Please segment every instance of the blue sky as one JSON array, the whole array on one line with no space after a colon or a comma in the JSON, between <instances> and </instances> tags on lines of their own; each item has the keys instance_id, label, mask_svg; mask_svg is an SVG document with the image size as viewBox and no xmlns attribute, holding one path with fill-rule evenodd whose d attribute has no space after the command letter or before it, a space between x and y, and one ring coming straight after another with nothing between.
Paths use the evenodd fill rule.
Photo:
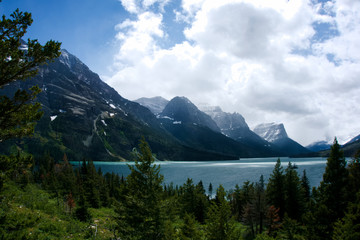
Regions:
<instances>
[{"instance_id":1,"label":"blue sky","mask_svg":"<svg viewBox=\"0 0 360 240\"><path fill-rule=\"evenodd\" d=\"M112 46L115 34L115 25L127 18L131 17L129 13L125 11L120 2L116 0L105 0L100 2L95 0L63 0L59 1L39 0L5 0L0 5L1 13L8 15L18 8L22 11L27 11L31 13L34 21L28 32L27 38L38 39L42 44L51 39L62 42L62 48L66 49L74 54L87 64L96 72L101 73L101 69L105 69L107 64L111 64L112 59Z\"/></svg>"},{"instance_id":2,"label":"blue sky","mask_svg":"<svg viewBox=\"0 0 360 240\"><path fill-rule=\"evenodd\" d=\"M16 8L33 13L34 22L29 30L28 37L38 39L42 42L52 39L62 42L62 47L74 54L123 96L131 100L143 97L163 96L168 99L177 96L186 96L196 104L219 105L224 111L241 113L251 127L264 122L284 122L289 136L305 145L318 140L332 141L336 135L341 143L360 133L360 122L355 120L360 116L358 104L360 100L360 1L354 0L218 0L105 0L101 1L89 0L4 0L0 5L1 13L9 14Z\"/></svg>"}]
</instances>

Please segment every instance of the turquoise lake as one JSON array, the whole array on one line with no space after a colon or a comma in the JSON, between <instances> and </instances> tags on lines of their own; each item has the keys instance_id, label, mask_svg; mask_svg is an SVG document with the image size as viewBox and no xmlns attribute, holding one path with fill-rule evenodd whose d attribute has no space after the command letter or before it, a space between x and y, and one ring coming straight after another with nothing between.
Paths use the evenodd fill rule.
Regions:
<instances>
[{"instance_id":1,"label":"turquoise lake","mask_svg":"<svg viewBox=\"0 0 360 240\"><path fill-rule=\"evenodd\" d=\"M250 159L244 159L233 161L213 161L165 162L154 162L161 166L161 174L164 175L164 183L167 184L181 185L185 183L187 178L191 178L196 185L201 180L206 190L211 182L214 190L221 184L228 190L233 189L237 183L240 187L246 181L257 182L262 174L266 183L278 159L279 158L252 158ZM289 162L296 164L299 175L302 176L303 170L305 170L310 182L310 186L318 186L321 181L326 165L326 158L281 158L280 157L284 171ZM93 162L97 169L101 167L102 173L113 172L126 177L130 172L128 165L135 164L132 162ZM72 164L76 166L77 165L74 161Z\"/></svg>"}]
</instances>

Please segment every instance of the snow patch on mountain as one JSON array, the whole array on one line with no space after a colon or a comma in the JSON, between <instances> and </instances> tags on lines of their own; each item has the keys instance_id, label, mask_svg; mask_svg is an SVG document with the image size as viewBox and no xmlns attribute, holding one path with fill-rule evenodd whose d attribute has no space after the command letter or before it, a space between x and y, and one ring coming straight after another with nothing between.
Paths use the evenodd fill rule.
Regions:
<instances>
[{"instance_id":1,"label":"snow patch on mountain","mask_svg":"<svg viewBox=\"0 0 360 240\"><path fill-rule=\"evenodd\" d=\"M264 139L269 142L274 142L281 139L288 138L288 136L285 129L283 124L281 123L264 123L256 126L253 130L255 133Z\"/></svg>"},{"instance_id":2,"label":"snow patch on mountain","mask_svg":"<svg viewBox=\"0 0 360 240\"><path fill-rule=\"evenodd\" d=\"M218 106L210 106L205 104L201 104L199 107L201 111L202 111L211 117L216 123L221 130L222 132L228 130L232 130L240 128L250 129L249 128L243 116L240 114L236 112L232 113L227 113L222 111L222 109Z\"/></svg>"}]
</instances>

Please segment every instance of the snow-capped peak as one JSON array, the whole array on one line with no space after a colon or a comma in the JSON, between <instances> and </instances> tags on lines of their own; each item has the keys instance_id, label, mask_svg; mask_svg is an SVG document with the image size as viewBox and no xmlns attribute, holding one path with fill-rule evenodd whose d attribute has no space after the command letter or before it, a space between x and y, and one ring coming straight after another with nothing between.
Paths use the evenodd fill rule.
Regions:
<instances>
[{"instance_id":1,"label":"snow-capped peak","mask_svg":"<svg viewBox=\"0 0 360 240\"><path fill-rule=\"evenodd\" d=\"M288 138L288 136L285 129L283 124L281 123L264 123L256 126L253 130L255 133L264 139L269 142L273 142L284 138Z\"/></svg>"}]
</instances>

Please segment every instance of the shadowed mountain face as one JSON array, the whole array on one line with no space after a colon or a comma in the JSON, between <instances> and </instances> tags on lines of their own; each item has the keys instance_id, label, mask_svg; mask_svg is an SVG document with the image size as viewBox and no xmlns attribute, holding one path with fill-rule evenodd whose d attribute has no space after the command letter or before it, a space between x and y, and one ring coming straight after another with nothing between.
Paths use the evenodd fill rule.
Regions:
<instances>
[{"instance_id":1,"label":"shadowed mountain face","mask_svg":"<svg viewBox=\"0 0 360 240\"><path fill-rule=\"evenodd\" d=\"M0 146L0 152L9 152L14 144L38 157L48 153L57 159L61 159L64 153L72 160L90 159L100 161L108 161L131 160L134 155L133 151L137 146L140 138L144 136L158 160L206 160L237 159L241 157L256 157L279 156L278 147L275 151L273 146L252 132L241 115L225 113L218 109L209 115L201 111L185 97L176 97L170 101L161 98L145 99L140 100L146 107L123 98L112 88L105 83L83 63L77 58L63 49L62 54L55 62L39 67L39 75L27 81L17 81L1 90L0 94L12 95L18 88L27 89L34 85L38 85L43 90L38 96L38 101L42 104L43 118L38 122L34 137L17 140L8 141ZM158 112L163 110L155 116L152 112Z\"/></svg>"},{"instance_id":2,"label":"shadowed mountain face","mask_svg":"<svg viewBox=\"0 0 360 240\"><path fill-rule=\"evenodd\" d=\"M254 157L275 156L279 155L267 147L268 143L255 134L252 133L261 143L254 144L249 141L237 141L220 132L219 128L215 121L208 115L201 111L192 103L187 98L181 97L176 97L171 100L158 117L162 124L173 136L186 145L209 151L215 151L225 154L229 154L236 157ZM239 131L246 129L251 132L248 128L243 118L241 117L242 122ZM236 118L242 115L235 115Z\"/></svg>"},{"instance_id":3,"label":"shadowed mountain face","mask_svg":"<svg viewBox=\"0 0 360 240\"><path fill-rule=\"evenodd\" d=\"M14 142L20 147L37 156L41 156L47 152L57 159L61 159L65 152L71 160L80 160L84 158L95 160L112 161L133 159L133 149L137 146L141 136L145 136L157 158L164 160L191 160L208 159L212 160L225 158L220 154L191 148L182 144L167 131L163 127L151 111L137 103L129 101L121 97L114 89L110 87L77 58L63 49L62 54L55 62L40 67L38 75L32 79L24 82L18 81L3 89L1 94L12 94L19 88L26 89L36 84L43 90L38 96L38 100L42 105L43 117L37 125L34 137L24 139L20 141L8 141L0 146L2 152L8 151Z\"/></svg>"},{"instance_id":4,"label":"shadowed mountain face","mask_svg":"<svg viewBox=\"0 0 360 240\"><path fill-rule=\"evenodd\" d=\"M296 142L290 138L289 138L287 134L284 126L282 123L278 124L274 123L264 123L266 124L261 124L257 126L254 128L254 132L267 141L271 143L275 146L277 150L284 154L286 156L297 155L302 154L309 153L310 151Z\"/></svg>"},{"instance_id":5,"label":"shadowed mountain face","mask_svg":"<svg viewBox=\"0 0 360 240\"><path fill-rule=\"evenodd\" d=\"M278 155L273 148L272 144L268 142L262 138L252 131L251 131L242 115L238 113L231 113L223 112L220 107L216 106L202 106L201 109L213 119L219 127L224 135L235 140L252 148L256 148L258 152L266 153L266 152L270 155Z\"/></svg>"},{"instance_id":6,"label":"shadowed mountain face","mask_svg":"<svg viewBox=\"0 0 360 240\"><path fill-rule=\"evenodd\" d=\"M198 124L196 125L207 127L212 130L216 132L220 132L220 130L216 123L212 120L210 116L199 110L191 101L184 97L175 97L168 103L160 115L161 118L165 118L174 119L183 123Z\"/></svg>"},{"instance_id":7,"label":"shadowed mountain face","mask_svg":"<svg viewBox=\"0 0 360 240\"><path fill-rule=\"evenodd\" d=\"M331 146L331 144L329 142L325 141L318 141L320 142L315 142L305 147L308 149L313 152L316 152L325 150L329 150Z\"/></svg>"}]
</instances>

